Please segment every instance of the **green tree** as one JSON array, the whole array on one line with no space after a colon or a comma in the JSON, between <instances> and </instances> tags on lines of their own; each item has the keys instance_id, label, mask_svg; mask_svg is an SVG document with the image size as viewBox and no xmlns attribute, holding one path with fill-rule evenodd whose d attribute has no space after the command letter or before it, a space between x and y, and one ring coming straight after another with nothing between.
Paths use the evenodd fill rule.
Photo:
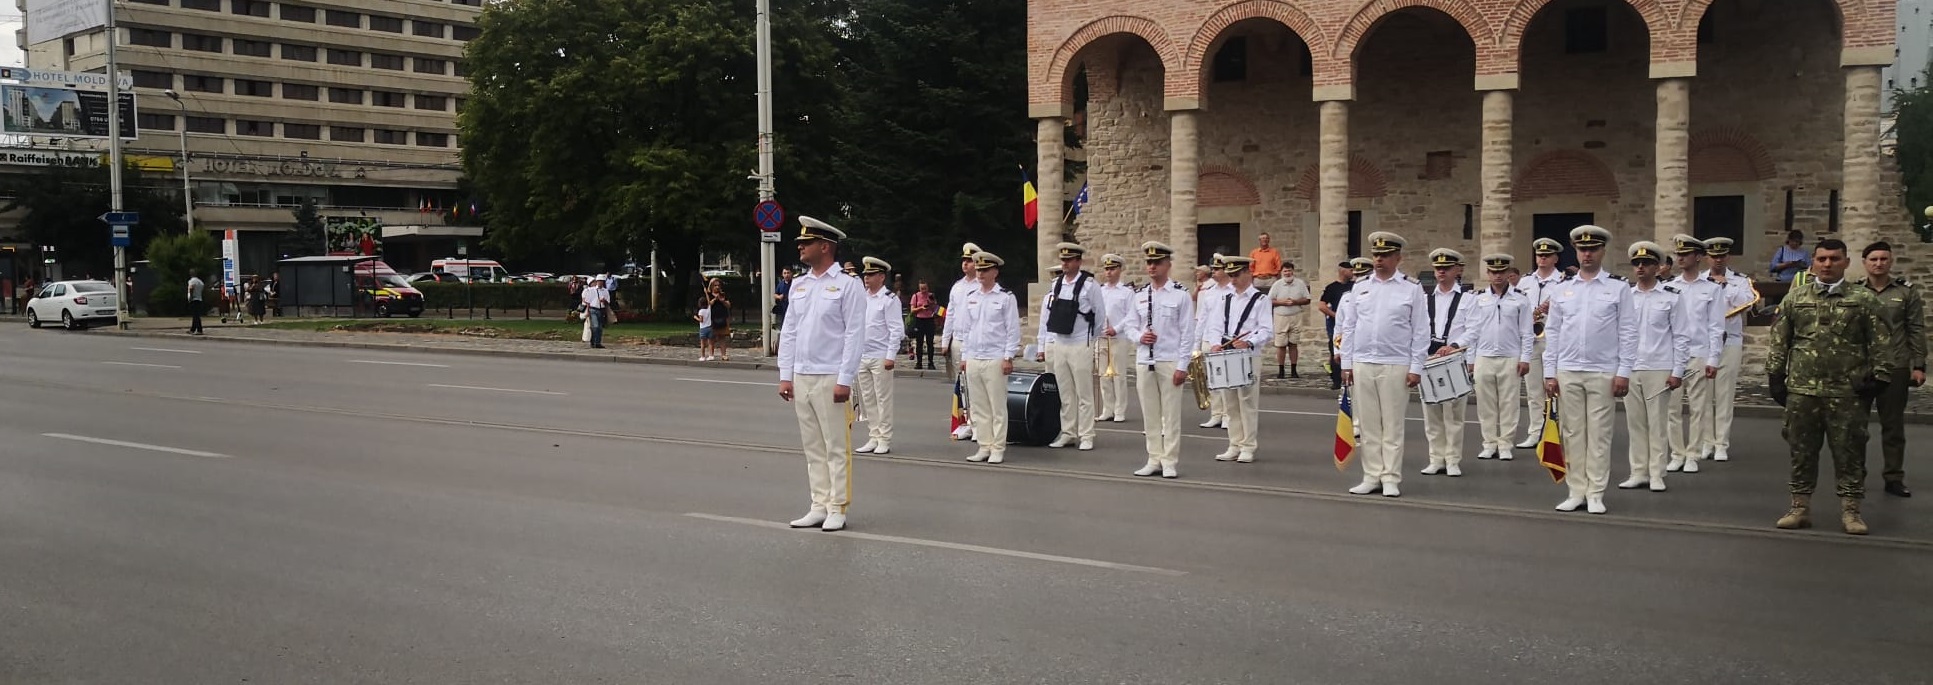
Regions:
<instances>
[{"instance_id":1,"label":"green tree","mask_svg":"<svg viewBox=\"0 0 1933 685\"><path fill-rule=\"evenodd\" d=\"M304 198L302 204L292 212L294 220L292 233L286 234L280 238L280 253L286 258L315 256L324 254L326 228L320 212L318 203L312 198Z\"/></svg>"},{"instance_id":2,"label":"green tree","mask_svg":"<svg viewBox=\"0 0 1933 685\"><path fill-rule=\"evenodd\" d=\"M190 233L158 236L148 244L147 255L150 267L154 271L156 280L147 302L148 313L152 316L180 316L188 314L185 286L191 275L200 276L209 287L207 293L218 292L220 279L219 244L211 232L195 231ZM204 298L204 304L213 304L213 295Z\"/></svg>"},{"instance_id":3,"label":"green tree","mask_svg":"<svg viewBox=\"0 0 1933 685\"><path fill-rule=\"evenodd\" d=\"M1929 221L1922 213L1926 207L1933 206L1933 89L1925 86L1910 90L1896 90L1894 94L1897 144L1895 155L1902 172L1906 198L1905 204L1915 227Z\"/></svg>"},{"instance_id":4,"label":"green tree","mask_svg":"<svg viewBox=\"0 0 1933 685\"><path fill-rule=\"evenodd\" d=\"M110 169L103 165L82 167L50 166L0 180L0 192L9 197L0 211L25 210L19 224L22 236L35 245L53 245L67 275L74 278L88 273L98 278L111 278L113 266L110 230L99 218L111 208ZM154 236L185 232L178 188L163 178L153 178L131 165L123 173L123 210L141 213L141 222L131 228L132 255L139 255Z\"/></svg>"}]
</instances>

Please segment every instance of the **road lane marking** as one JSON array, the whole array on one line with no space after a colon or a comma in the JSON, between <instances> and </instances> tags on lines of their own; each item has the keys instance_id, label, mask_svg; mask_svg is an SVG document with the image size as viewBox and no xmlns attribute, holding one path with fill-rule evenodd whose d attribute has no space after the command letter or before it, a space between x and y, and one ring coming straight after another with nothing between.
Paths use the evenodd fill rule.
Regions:
<instances>
[{"instance_id":1,"label":"road lane marking","mask_svg":"<svg viewBox=\"0 0 1933 685\"><path fill-rule=\"evenodd\" d=\"M61 433L43 433L42 437L64 440L166 453L207 458L232 458L227 455L216 453L141 443L74 435Z\"/></svg>"},{"instance_id":2,"label":"road lane marking","mask_svg":"<svg viewBox=\"0 0 1933 685\"><path fill-rule=\"evenodd\" d=\"M164 348L140 347L132 347L131 350L140 351L169 353L186 354L203 354L203 351Z\"/></svg>"},{"instance_id":3,"label":"road lane marking","mask_svg":"<svg viewBox=\"0 0 1933 685\"><path fill-rule=\"evenodd\" d=\"M1032 552L961 543L850 531L846 530L836 533L841 537L880 541L958 551L962 551L1098 568L1173 576L1187 575L1186 571ZM781 530L792 530L788 524L777 522L701 513L685 513L687 517L719 522L732 523Z\"/></svg>"},{"instance_id":4,"label":"road lane marking","mask_svg":"<svg viewBox=\"0 0 1933 685\"><path fill-rule=\"evenodd\" d=\"M1337 415L1333 412L1315 412L1299 411L1258 409L1259 413L1309 416L1326 417L1333 417ZM1408 421L1422 421L1425 419L1419 415L1415 417L1406 417ZM1471 425L1479 425L1481 421L1471 420L1466 420L1465 423Z\"/></svg>"},{"instance_id":5,"label":"road lane marking","mask_svg":"<svg viewBox=\"0 0 1933 685\"><path fill-rule=\"evenodd\" d=\"M769 387L778 385L773 382L760 382L691 378L676 378L677 381L704 383L743 385L758 386L765 386Z\"/></svg>"},{"instance_id":6,"label":"road lane marking","mask_svg":"<svg viewBox=\"0 0 1933 685\"><path fill-rule=\"evenodd\" d=\"M449 365L442 364L424 363L374 360L348 360L349 363L403 366L439 368L450 368Z\"/></svg>"},{"instance_id":7,"label":"road lane marking","mask_svg":"<svg viewBox=\"0 0 1933 685\"><path fill-rule=\"evenodd\" d=\"M461 385L435 384L425 384L429 387L466 390L536 394L563 396L569 394L564 392L522 389L486 387Z\"/></svg>"},{"instance_id":8,"label":"road lane marking","mask_svg":"<svg viewBox=\"0 0 1933 685\"><path fill-rule=\"evenodd\" d=\"M109 361L102 361L101 363L107 365L154 368L179 369L184 368L177 365L171 365L127 362Z\"/></svg>"}]
</instances>

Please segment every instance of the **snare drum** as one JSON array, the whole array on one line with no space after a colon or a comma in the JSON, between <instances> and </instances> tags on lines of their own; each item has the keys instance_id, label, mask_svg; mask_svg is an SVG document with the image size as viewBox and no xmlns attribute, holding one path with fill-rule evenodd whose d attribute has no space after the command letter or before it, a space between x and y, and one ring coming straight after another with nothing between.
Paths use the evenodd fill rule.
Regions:
<instances>
[{"instance_id":1,"label":"snare drum","mask_svg":"<svg viewBox=\"0 0 1933 685\"><path fill-rule=\"evenodd\" d=\"M1219 352L1208 353L1203 356L1204 368L1206 373L1207 387L1211 390L1225 390L1243 387L1253 384L1256 380L1254 365L1255 356L1252 350L1238 349L1226 349Z\"/></svg>"},{"instance_id":2,"label":"snare drum","mask_svg":"<svg viewBox=\"0 0 1933 685\"><path fill-rule=\"evenodd\" d=\"M1473 392L1473 384L1464 364L1463 354L1454 355L1432 359L1426 362L1420 388L1422 400L1425 404L1437 404L1463 398Z\"/></svg>"}]
</instances>

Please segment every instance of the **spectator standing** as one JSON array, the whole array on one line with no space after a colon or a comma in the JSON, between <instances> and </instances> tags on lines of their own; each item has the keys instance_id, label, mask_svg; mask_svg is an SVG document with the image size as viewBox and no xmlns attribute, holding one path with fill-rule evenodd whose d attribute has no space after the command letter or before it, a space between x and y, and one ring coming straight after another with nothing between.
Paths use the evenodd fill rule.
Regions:
<instances>
[{"instance_id":1,"label":"spectator standing","mask_svg":"<svg viewBox=\"0 0 1933 685\"><path fill-rule=\"evenodd\" d=\"M721 279L713 278L708 282L707 305L710 310L710 318L714 336L712 348L720 360L729 361L730 310L731 304L724 291Z\"/></svg>"},{"instance_id":2,"label":"spectator standing","mask_svg":"<svg viewBox=\"0 0 1933 685\"><path fill-rule=\"evenodd\" d=\"M911 298L910 305L914 320L914 332L915 348L914 353L915 369L934 369L934 349L936 329L937 302L927 281L921 280L917 286L917 290Z\"/></svg>"},{"instance_id":3,"label":"spectator standing","mask_svg":"<svg viewBox=\"0 0 1933 685\"><path fill-rule=\"evenodd\" d=\"M1335 331L1339 308L1344 295L1350 291L1356 276L1351 262L1345 261L1337 264L1336 280L1326 286L1317 305L1318 309L1325 317L1326 347L1331 350L1327 366L1331 380L1331 390L1341 389L1341 379L1339 357L1334 347Z\"/></svg>"},{"instance_id":4,"label":"spectator standing","mask_svg":"<svg viewBox=\"0 0 1933 685\"><path fill-rule=\"evenodd\" d=\"M1293 263L1283 263L1278 270L1280 276L1268 290L1273 312L1273 339L1278 367L1277 379L1288 377L1299 378L1299 348L1297 343L1300 333L1304 309L1311 301L1311 290L1306 281L1295 276L1295 267ZM1284 365L1285 357L1287 362L1286 371Z\"/></svg>"},{"instance_id":5,"label":"spectator standing","mask_svg":"<svg viewBox=\"0 0 1933 685\"><path fill-rule=\"evenodd\" d=\"M711 361L713 357L713 344L714 334L709 304L706 298L701 298L698 304L697 312L694 318L699 327L700 356L699 361Z\"/></svg>"},{"instance_id":6,"label":"spectator standing","mask_svg":"<svg viewBox=\"0 0 1933 685\"><path fill-rule=\"evenodd\" d=\"M773 295L773 305L772 312L775 318L774 327L782 327L787 310L788 303L787 298L793 278L793 270L789 267L781 269L779 280L775 283Z\"/></svg>"},{"instance_id":7,"label":"spectator standing","mask_svg":"<svg viewBox=\"0 0 1933 685\"><path fill-rule=\"evenodd\" d=\"M1811 258L1810 252L1802 247L1804 236L1802 231L1796 229L1787 232L1785 243L1775 250L1770 263L1770 270L1776 282L1791 283L1795 276L1807 267Z\"/></svg>"},{"instance_id":8,"label":"spectator standing","mask_svg":"<svg viewBox=\"0 0 1933 685\"><path fill-rule=\"evenodd\" d=\"M1258 235L1258 247L1250 251L1251 271L1257 288L1266 292L1273 287L1274 281L1282 275L1284 268L1284 263L1280 254L1271 244L1271 238L1266 232Z\"/></svg>"},{"instance_id":9,"label":"spectator standing","mask_svg":"<svg viewBox=\"0 0 1933 685\"><path fill-rule=\"evenodd\" d=\"M258 276L251 279L246 292L246 302L248 314L252 319L251 325L262 324L266 314L268 297L268 289L265 281Z\"/></svg>"},{"instance_id":10,"label":"spectator standing","mask_svg":"<svg viewBox=\"0 0 1933 685\"><path fill-rule=\"evenodd\" d=\"M606 282L602 274L588 283L581 295L581 300L584 304L586 324L590 330L589 346L594 349L603 349L602 339L606 316L610 302L608 292L604 287Z\"/></svg>"},{"instance_id":11,"label":"spectator standing","mask_svg":"<svg viewBox=\"0 0 1933 685\"><path fill-rule=\"evenodd\" d=\"M198 271L191 271L191 276L186 285L186 294L191 320L189 334L194 335L203 335L203 327L201 316L205 308L203 297L205 289L205 284L199 277Z\"/></svg>"}]
</instances>

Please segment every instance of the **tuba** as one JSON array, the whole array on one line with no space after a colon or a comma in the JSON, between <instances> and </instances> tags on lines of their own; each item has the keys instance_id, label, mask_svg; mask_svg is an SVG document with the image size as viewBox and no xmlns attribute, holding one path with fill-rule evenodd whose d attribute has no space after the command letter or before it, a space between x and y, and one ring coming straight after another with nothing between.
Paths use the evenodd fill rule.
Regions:
<instances>
[{"instance_id":1,"label":"tuba","mask_svg":"<svg viewBox=\"0 0 1933 685\"><path fill-rule=\"evenodd\" d=\"M1210 408L1210 391L1207 385L1205 363L1201 352L1197 351L1192 354L1187 367L1187 379L1191 386L1199 410L1206 410Z\"/></svg>"}]
</instances>

